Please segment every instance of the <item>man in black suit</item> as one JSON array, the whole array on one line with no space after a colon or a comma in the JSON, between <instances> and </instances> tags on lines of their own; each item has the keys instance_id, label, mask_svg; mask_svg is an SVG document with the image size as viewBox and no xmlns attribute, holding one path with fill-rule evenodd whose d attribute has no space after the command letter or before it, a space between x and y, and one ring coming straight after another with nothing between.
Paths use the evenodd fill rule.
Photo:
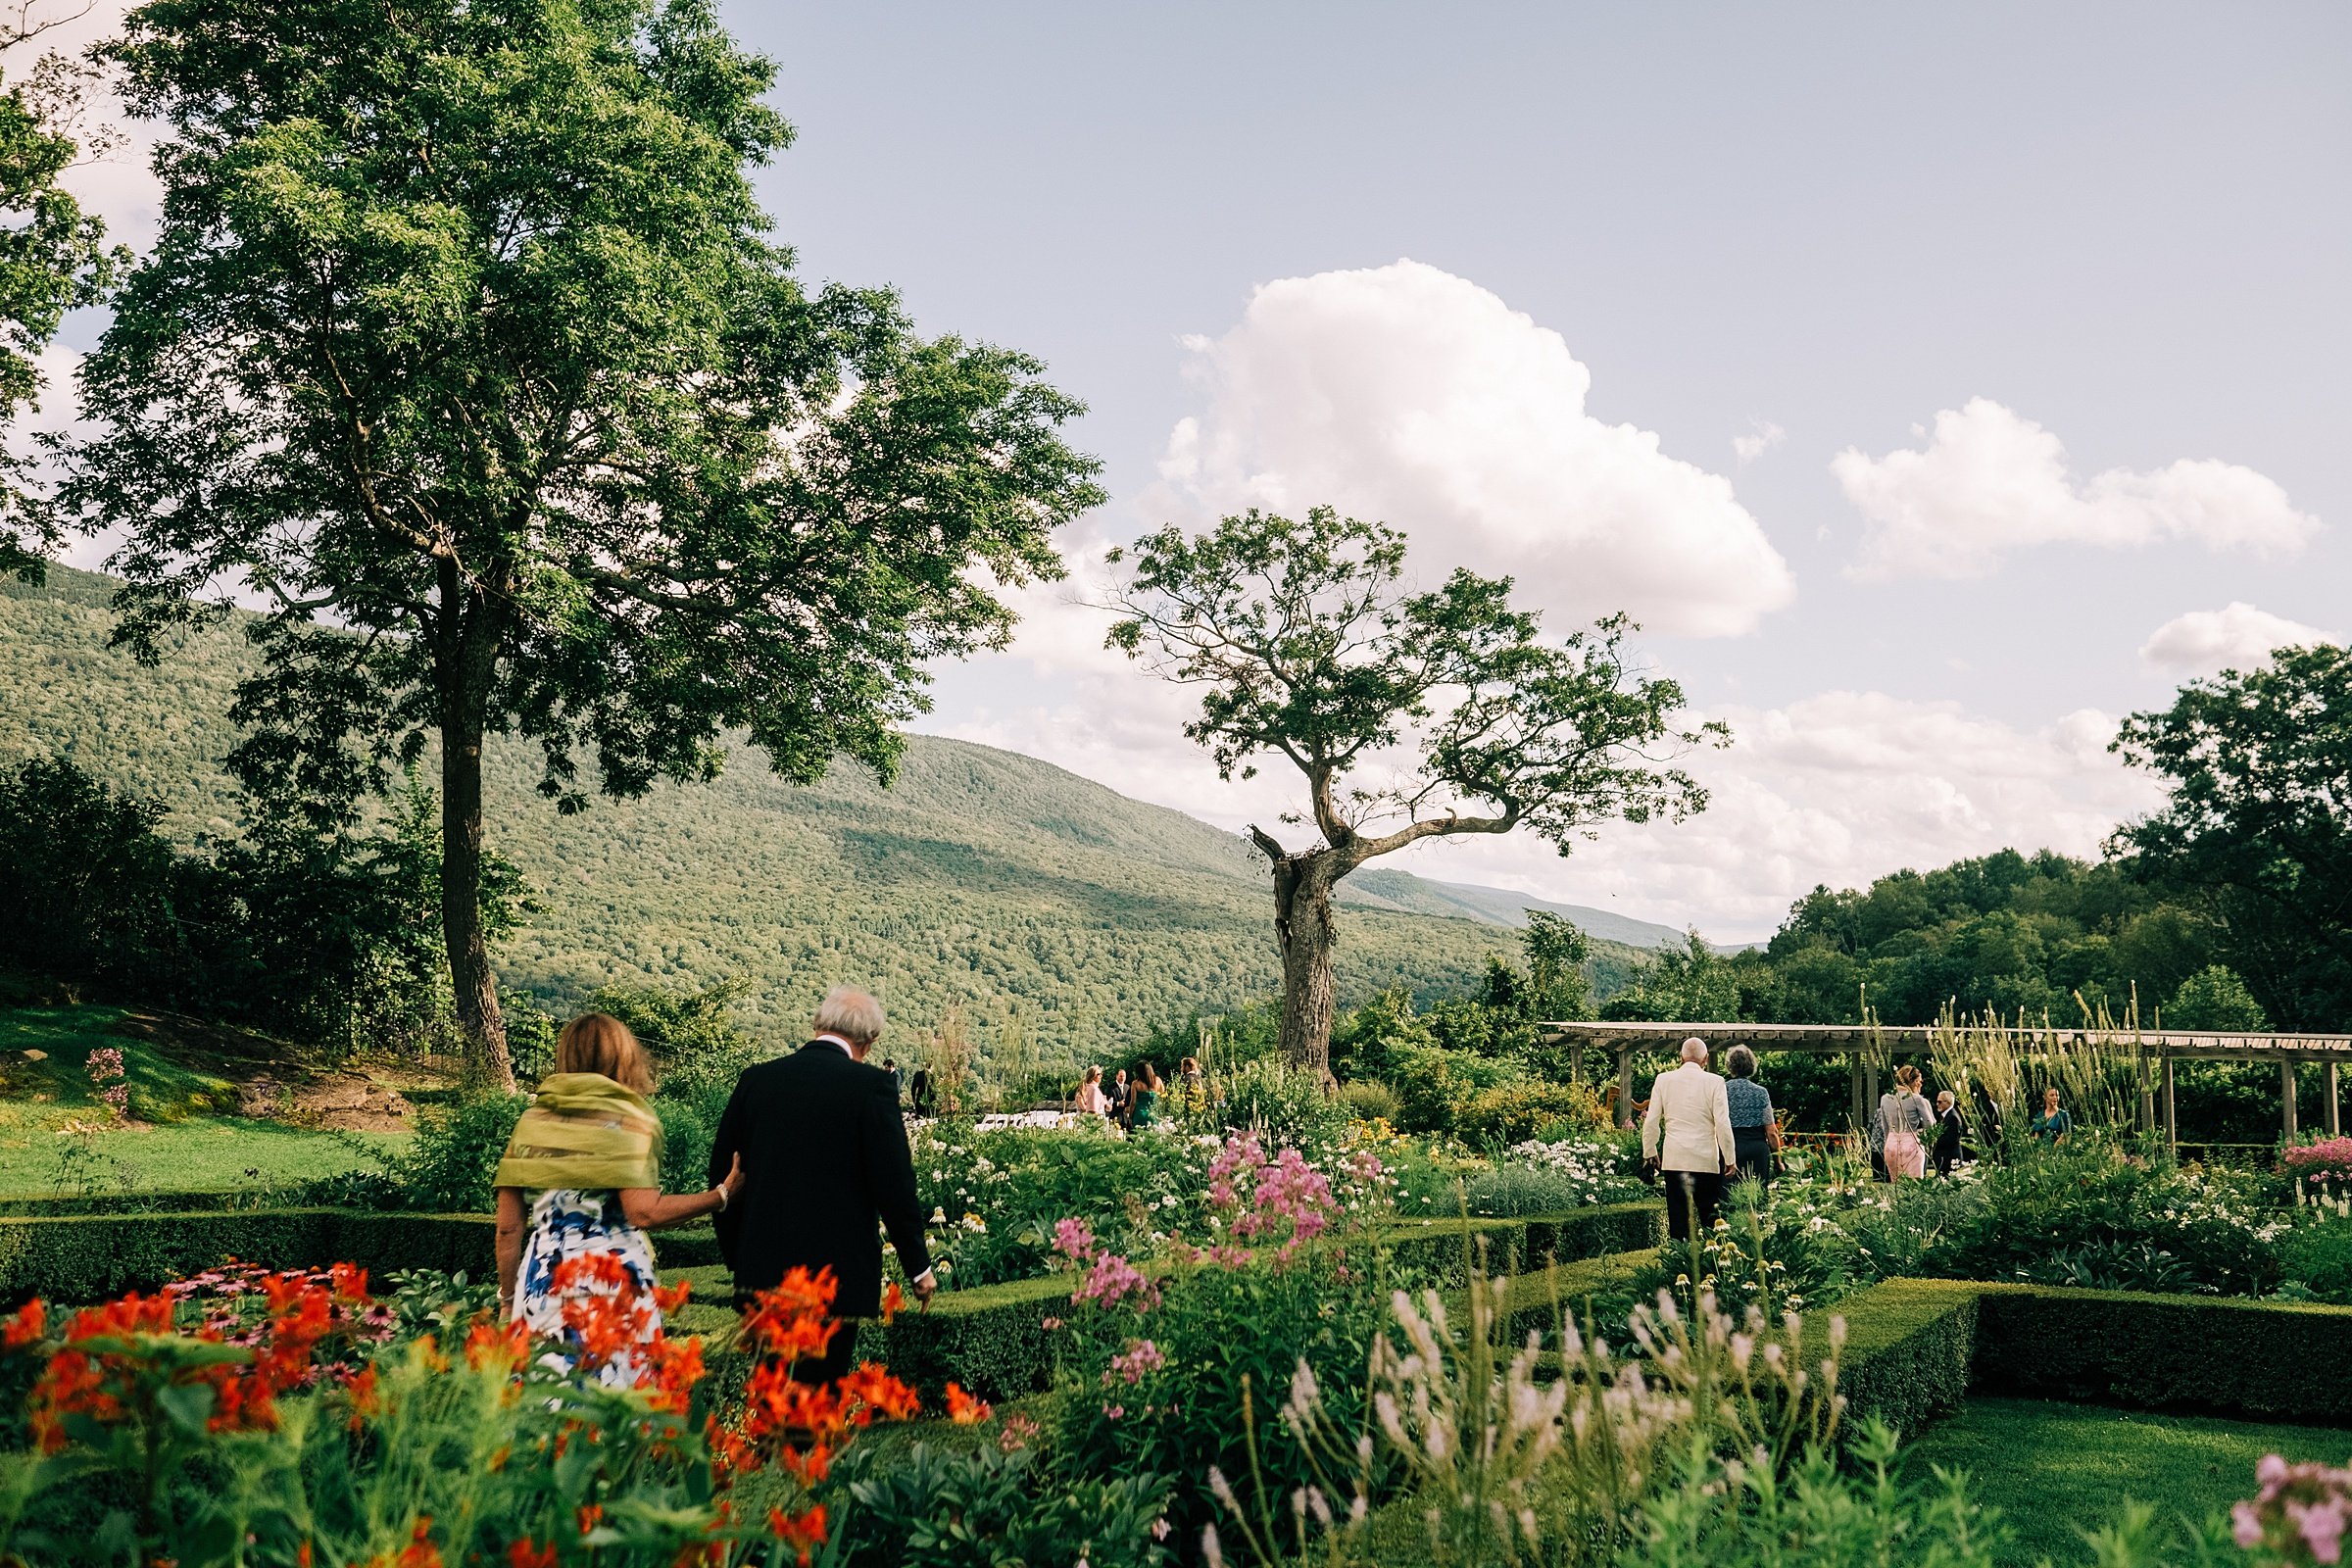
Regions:
<instances>
[{"instance_id":1,"label":"man in black suit","mask_svg":"<svg viewBox=\"0 0 2352 1568\"><path fill-rule=\"evenodd\" d=\"M927 1301L935 1287L913 1168L892 1076L863 1060L883 1030L882 1008L871 996L838 986L824 997L814 1019L814 1039L792 1054L757 1064L744 1071L720 1120L710 1158L721 1173L741 1153L746 1189L714 1221L722 1254L732 1271L739 1304L779 1284L791 1268L831 1268L838 1283L835 1311L843 1320L879 1315L882 1264L877 1219L885 1226L917 1299ZM822 1359L797 1362L794 1376L810 1383L827 1382L847 1371L854 1359L855 1324L845 1321Z\"/></svg>"}]
</instances>

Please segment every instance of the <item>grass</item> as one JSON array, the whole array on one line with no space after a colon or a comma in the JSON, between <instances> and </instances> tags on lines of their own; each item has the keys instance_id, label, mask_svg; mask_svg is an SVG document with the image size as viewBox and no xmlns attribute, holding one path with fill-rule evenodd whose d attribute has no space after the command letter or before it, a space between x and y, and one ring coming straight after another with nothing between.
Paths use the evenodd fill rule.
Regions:
<instances>
[{"instance_id":1,"label":"grass","mask_svg":"<svg viewBox=\"0 0 2352 1568\"><path fill-rule=\"evenodd\" d=\"M19 1137L28 1130L48 1131L68 1122L111 1114L98 1102L85 1067L93 1050L114 1049L122 1052L133 1116L162 1123L224 1109L235 1103L234 1086L225 1078L173 1059L122 1028L128 1014L121 1007L96 1005L0 1007L0 1137Z\"/></svg>"},{"instance_id":2,"label":"grass","mask_svg":"<svg viewBox=\"0 0 2352 1568\"><path fill-rule=\"evenodd\" d=\"M2125 1497L2154 1504L2161 1518L2203 1518L2253 1493L2253 1467L2265 1453L2279 1452L2291 1461L2344 1462L2352 1452L2352 1432L2245 1422L2009 1398L1977 1397L1959 1414L1931 1427L1906 1447L1906 1464L1916 1476L1932 1465L1967 1470L1982 1500L1999 1507L2019 1536L2010 1560L2024 1568L2047 1558L2055 1564L2088 1564L2093 1558L2079 1531L2107 1524Z\"/></svg>"},{"instance_id":3,"label":"grass","mask_svg":"<svg viewBox=\"0 0 2352 1568\"><path fill-rule=\"evenodd\" d=\"M246 1118L204 1116L143 1130L101 1132L82 1137L17 1123L0 1125L0 1195L89 1196L118 1191L222 1192L323 1178L373 1164L377 1154L400 1148L410 1135L398 1133L323 1132Z\"/></svg>"}]
</instances>

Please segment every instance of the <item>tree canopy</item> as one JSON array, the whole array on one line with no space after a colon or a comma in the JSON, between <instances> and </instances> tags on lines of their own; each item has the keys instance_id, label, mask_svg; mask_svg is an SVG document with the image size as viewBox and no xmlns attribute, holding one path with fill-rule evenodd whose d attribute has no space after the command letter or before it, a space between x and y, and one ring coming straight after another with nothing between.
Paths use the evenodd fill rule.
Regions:
<instances>
[{"instance_id":1,"label":"tree canopy","mask_svg":"<svg viewBox=\"0 0 2352 1568\"><path fill-rule=\"evenodd\" d=\"M0 425L12 425L44 392L38 357L54 340L67 310L101 298L121 258L103 244L103 223L60 183L64 172L95 143L111 142L110 134L82 123L90 71L52 52L27 70L17 69L17 60L46 30L74 18L61 12L43 16L28 2L0 20L0 58L13 77L0 92ZM0 446L0 571L39 581L45 560L61 533L47 500L27 485L28 450Z\"/></svg>"},{"instance_id":2,"label":"tree canopy","mask_svg":"<svg viewBox=\"0 0 2352 1568\"><path fill-rule=\"evenodd\" d=\"M1052 530L1100 499L1094 466L1057 434L1079 410L1021 353L916 333L888 290L802 286L745 176L790 141L789 126L761 102L773 69L734 46L703 0L435 0L387 8L274 5L264 0L156 0L131 12L114 52L131 109L171 127L155 158L166 195L158 244L127 277L104 342L85 367L85 405L106 426L78 455L65 496L89 527L122 527L122 640L152 658L166 627L215 613L240 584L274 607L256 627L265 668L241 688L235 714L250 730L231 761L258 798L297 801L328 832L431 742L439 748L445 937L461 1022L504 1059L481 910L483 737L515 732L539 744L542 792L566 811L587 805L584 763L611 796L714 773L721 731L742 728L787 778L813 779L841 753L888 776L902 746L893 726L922 710L926 662L1004 641L1013 617L994 589L1059 571Z\"/></svg>"},{"instance_id":3,"label":"tree canopy","mask_svg":"<svg viewBox=\"0 0 2352 1568\"><path fill-rule=\"evenodd\" d=\"M1546 643L1535 613L1510 606L1511 582L1453 569L1436 589L1414 592L1404 583L1406 541L1399 531L1315 508L1300 521L1250 510L1196 537L1166 526L1110 559L1133 566L1112 605L1121 614L1108 640L1161 678L1201 689L1200 709L1184 732L1209 752L1223 777L1250 776L1267 756L1289 760L1305 783L1306 811L1283 818L1309 826L1317 838L1294 851L1262 826L1250 831L1274 867L1277 932L1285 954L1284 1048L1297 1061L1324 1063L1333 1019L1331 887L1365 861L1434 837L1531 829L1562 850L1612 816L1638 822L1703 809L1706 794L1665 755L1729 733L1717 725L1679 731L1680 686L1639 674L1625 656L1623 616Z\"/></svg>"},{"instance_id":4,"label":"tree canopy","mask_svg":"<svg viewBox=\"0 0 2352 1568\"><path fill-rule=\"evenodd\" d=\"M2160 810L2120 830L2114 842L2137 877L2177 890L2221 926L2223 952L2276 1026L2292 1030L2337 1030L2352 1022L2352 650L2324 645L2279 650L2256 669L2187 683L2169 710L2131 714L2113 747L2131 765L2147 768L2167 780L2171 797Z\"/></svg>"}]
</instances>

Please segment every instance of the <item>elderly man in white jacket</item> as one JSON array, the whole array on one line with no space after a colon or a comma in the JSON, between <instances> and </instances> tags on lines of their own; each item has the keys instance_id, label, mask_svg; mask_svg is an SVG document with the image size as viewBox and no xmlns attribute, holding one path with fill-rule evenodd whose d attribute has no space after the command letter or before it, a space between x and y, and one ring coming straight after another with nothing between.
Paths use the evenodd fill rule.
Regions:
<instances>
[{"instance_id":1,"label":"elderly man in white jacket","mask_svg":"<svg viewBox=\"0 0 2352 1568\"><path fill-rule=\"evenodd\" d=\"M1679 1066L1656 1077L1642 1126L1643 1162L1663 1168L1666 1187L1670 1236L1678 1241L1690 1238L1693 1208L1701 1233L1712 1227L1725 1178L1737 1172L1737 1147L1729 1116L1725 1078L1707 1070L1708 1046L1695 1036L1683 1042Z\"/></svg>"}]
</instances>

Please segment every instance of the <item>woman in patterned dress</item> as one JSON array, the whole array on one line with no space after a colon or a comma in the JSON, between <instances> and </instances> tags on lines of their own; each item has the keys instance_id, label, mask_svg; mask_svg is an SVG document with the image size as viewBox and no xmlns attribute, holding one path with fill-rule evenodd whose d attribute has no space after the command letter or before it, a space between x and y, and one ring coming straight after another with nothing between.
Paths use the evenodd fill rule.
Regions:
<instances>
[{"instance_id":1,"label":"woman in patterned dress","mask_svg":"<svg viewBox=\"0 0 2352 1568\"><path fill-rule=\"evenodd\" d=\"M591 1012L567 1023L559 1040L556 1065L520 1120L497 1169L497 1253L502 1310L540 1337L578 1345L577 1332L565 1322L565 1303L581 1295L628 1296L640 1315L639 1344L660 1329L653 1250L645 1232L724 1210L744 1182L739 1158L720 1186L701 1194L669 1196L660 1192L662 1125L646 1098L652 1083L644 1050L629 1029L611 1015ZM596 1368L599 1381L619 1387L634 1384L642 1368L634 1354L622 1354ZM573 1259L591 1260L559 1284L559 1272Z\"/></svg>"}]
</instances>

